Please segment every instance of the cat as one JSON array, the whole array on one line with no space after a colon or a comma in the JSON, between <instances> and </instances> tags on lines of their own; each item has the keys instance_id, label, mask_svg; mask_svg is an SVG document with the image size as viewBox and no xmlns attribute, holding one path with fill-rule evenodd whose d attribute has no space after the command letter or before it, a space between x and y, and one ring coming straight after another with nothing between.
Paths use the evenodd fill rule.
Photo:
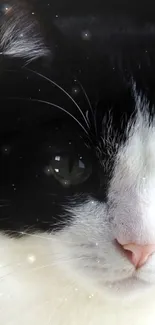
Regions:
<instances>
[{"instance_id":1,"label":"cat","mask_svg":"<svg viewBox=\"0 0 155 325\"><path fill-rule=\"evenodd\" d=\"M154 28L150 26L125 19L120 21L119 15L108 26L108 15L101 32L106 45L100 53L102 59L98 64L103 66L102 89L97 106L93 105L82 85L76 80L71 93L64 88L64 78L68 82L71 60L64 68L65 74L61 70L61 64L54 52L53 44L41 24L41 19L30 8L28 4L10 2L1 6L1 27L0 42L1 60L0 67L1 73L0 150L0 325L7 325L155 325L155 206L155 161L154 62ZM93 89L96 82L95 70L97 65L96 61L91 67ZM81 107L74 95L81 90L84 103ZM54 71L58 72L60 83L53 79ZM72 44L71 38L65 38L67 44ZM87 74L87 89L89 83ZM86 39L89 34L85 32Z\"/></svg>"}]
</instances>

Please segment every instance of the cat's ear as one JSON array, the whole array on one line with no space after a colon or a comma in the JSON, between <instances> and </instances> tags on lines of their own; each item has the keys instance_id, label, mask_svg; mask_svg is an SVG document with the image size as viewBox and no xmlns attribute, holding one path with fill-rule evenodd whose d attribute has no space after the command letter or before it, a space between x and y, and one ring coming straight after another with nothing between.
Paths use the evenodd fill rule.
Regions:
<instances>
[{"instance_id":1,"label":"cat's ear","mask_svg":"<svg viewBox=\"0 0 155 325\"><path fill-rule=\"evenodd\" d=\"M27 7L12 4L8 5L0 5L0 9L1 13L0 18L0 51L1 55L4 55L18 58L22 58L29 62L40 57L49 56L50 52L46 46L37 21L35 17L35 13L32 11L27 9Z\"/></svg>"}]
</instances>

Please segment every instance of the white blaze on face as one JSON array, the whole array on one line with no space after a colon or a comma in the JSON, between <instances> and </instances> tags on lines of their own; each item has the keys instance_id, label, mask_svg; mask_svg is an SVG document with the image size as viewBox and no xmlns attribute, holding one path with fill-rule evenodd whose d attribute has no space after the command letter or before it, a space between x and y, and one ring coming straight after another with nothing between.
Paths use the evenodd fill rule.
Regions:
<instances>
[{"instance_id":1,"label":"white blaze on face","mask_svg":"<svg viewBox=\"0 0 155 325\"><path fill-rule=\"evenodd\" d=\"M113 178L111 182L109 193L109 211L110 215L113 219L113 223L115 224L114 231L117 238L126 243L133 242L140 244L155 244L155 121L153 120L149 124L149 116L147 107L147 103L140 112L138 109L136 121L130 128L128 135L128 139L123 147L119 150L114 170Z\"/></svg>"}]
</instances>

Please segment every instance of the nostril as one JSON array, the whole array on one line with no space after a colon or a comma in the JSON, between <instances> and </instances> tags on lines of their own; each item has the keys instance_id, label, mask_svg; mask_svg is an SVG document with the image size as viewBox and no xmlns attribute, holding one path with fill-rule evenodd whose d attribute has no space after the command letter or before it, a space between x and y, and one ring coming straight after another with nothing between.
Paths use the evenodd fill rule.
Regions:
<instances>
[{"instance_id":1,"label":"nostril","mask_svg":"<svg viewBox=\"0 0 155 325\"><path fill-rule=\"evenodd\" d=\"M132 243L126 244L120 244L119 241L116 241L119 248L126 256L133 265L137 268L139 268L146 263L149 257L154 253L155 253L155 245L140 245Z\"/></svg>"}]
</instances>

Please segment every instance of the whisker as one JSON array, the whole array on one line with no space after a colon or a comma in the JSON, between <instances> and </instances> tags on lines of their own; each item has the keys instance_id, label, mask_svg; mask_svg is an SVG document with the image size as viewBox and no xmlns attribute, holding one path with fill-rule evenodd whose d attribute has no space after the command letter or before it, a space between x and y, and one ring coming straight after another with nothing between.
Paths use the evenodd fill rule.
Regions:
<instances>
[{"instance_id":1,"label":"whisker","mask_svg":"<svg viewBox=\"0 0 155 325\"><path fill-rule=\"evenodd\" d=\"M16 234L20 235L25 236L33 237L42 239L51 240L51 238L47 238L46 236L42 236L38 234L37 235L35 234L31 234L25 231L18 231L10 230L12 231L8 230L9 234L11 231L12 234Z\"/></svg>"},{"instance_id":2,"label":"whisker","mask_svg":"<svg viewBox=\"0 0 155 325\"><path fill-rule=\"evenodd\" d=\"M89 111L87 109L86 114L87 121L89 122L90 125L89 115Z\"/></svg>"},{"instance_id":3,"label":"whisker","mask_svg":"<svg viewBox=\"0 0 155 325\"><path fill-rule=\"evenodd\" d=\"M74 104L78 109L86 124L88 128L90 127L88 122L86 118L81 109L77 103L68 92L64 89L58 84L49 78L38 72L30 69L25 68L27 69L25 70L29 70L28 71L33 73L39 76L48 81L63 92Z\"/></svg>"},{"instance_id":4,"label":"whisker","mask_svg":"<svg viewBox=\"0 0 155 325\"><path fill-rule=\"evenodd\" d=\"M93 107L92 106L89 98L86 91L80 81L76 78L76 80L82 90L85 97L87 101L87 102L92 114L92 116L94 116L93 111Z\"/></svg>"},{"instance_id":5,"label":"whisker","mask_svg":"<svg viewBox=\"0 0 155 325\"><path fill-rule=\"evenodd\" d=\"M22 100L35 102L42 103L47 105L52 106L59 109L67 114L75 120L84 131L87 135L89 139L89 134L83 125L69 112L62 107L58 105L44 100L36 99L29 98L15 97L7 97L7 99L16 100Z\"/></svg>"},{"instance_id":6,"label":"whisker","mask_svg":"<svg viewBox=\"0 0 155 325\"><path fill-rule=\"evenodd\" d=\"M47 232L47 236L43 235L40 234L39 231L35 233L30 233L26 231L21 231L9 230L9 229L5 231L6 235L8 231L9 234L13 233L11 234L16 234L18 235L30 237L40 239L44 239L48 241L52 241L52 236L53 232L51 231ZM63 238L64 243L69 244L73 244L77 245L76 239L75 241L71 240L70 241L65 239L65 241ZM0 250L3 249L3 245L2 247L1 245ZM10 234L10 239L12 239L12 238ZM51 237L47 237L49 236L51 235Z\"/></svg>"},{"instance_id":7,"label":"whisker","mask_svg":"<svg viewBox=\"0 0 155 325\"><path fill-rule=\"evenodd\" d=\"M44 264L40 266L35 267L31 269L26 270L26 274L32 274L34 272L50 267L52 267L64 265L64 264L69 262L70 261L75 261L73 262L80 260L82 260L86 257L79 257L71 258L73 257L67 258L69 257L65 258L62 258L62 256L60 256L60 259L58 259L54 262L46 264ZM51 254L48 255L51 256L52 256L52 252ZM24 271L25 273L25 268Z\"/></svg>"},{"instance_id":8,"label":"whisker","mask_svg":"<svg viewBox=\"0 0 155 325\"><path fill-rule=\"evenodd\" d=\"M15 275L20 269L20 273L23 271L19 268L23 266L24 267L23 272L23 274L28 274L28 275L40 270L50 267L60 266L65 264L70 261L74 261L74 262L79 260L83 260L84 258L82 257L68 258L62 258L62 256L61 255L59 260L58 257L58 256L56 253L57 257L57 260L54 262L35 267L31 269L25 269L25 265L26 261L22 262L23 263L19 262L15 264L16 268L15 268L10 272L0 277L0 283L4 280L9 276L11 275ZM51 254L47 254L50 256L52 256L52 252Z\"/></svg>"}]
</instances>

